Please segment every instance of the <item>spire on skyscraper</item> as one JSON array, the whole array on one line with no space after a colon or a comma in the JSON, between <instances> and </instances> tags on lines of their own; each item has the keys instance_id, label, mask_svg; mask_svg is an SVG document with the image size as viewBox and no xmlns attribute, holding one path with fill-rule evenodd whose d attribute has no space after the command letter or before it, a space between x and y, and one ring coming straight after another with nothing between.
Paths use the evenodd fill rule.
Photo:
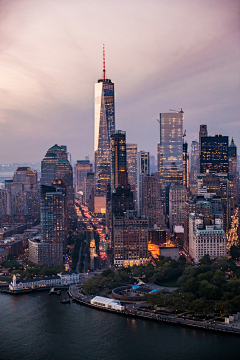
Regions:
<instances>
[{"instance_id":1,"label":"spire on skyscraper","mask_svg":"<svg viewBox=\"0 0 240 360\"><path fill-rule=\"evenodd\" d=\"M106 75L105 77L106 72L105 67L105 46L103 43L103 79L105 82Z\"/></svg>"}]
</instances>

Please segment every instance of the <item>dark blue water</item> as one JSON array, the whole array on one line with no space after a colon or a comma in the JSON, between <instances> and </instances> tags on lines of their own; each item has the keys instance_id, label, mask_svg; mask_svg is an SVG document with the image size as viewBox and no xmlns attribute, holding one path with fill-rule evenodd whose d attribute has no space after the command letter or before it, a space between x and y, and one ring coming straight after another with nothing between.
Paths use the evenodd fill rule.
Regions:
<instances>
[{"instance_id":1,"label":"dark blue water","mask_svg":"<svg viewBox=\"0 0 240 360\"><path fill-rule=\"evenodd\" d=\"M133 319L84 307L76 303L68 304L61 304L58 296L49 296L47 291L32 294L15 296L0 293L0 360L27 360L70 359L93 360L97 359L112 360L167 359L174 360L223 359L240 358L240 337L218 333L208 332L161 323L156 323L148 320Z\"/></svg>"}]
</instances>

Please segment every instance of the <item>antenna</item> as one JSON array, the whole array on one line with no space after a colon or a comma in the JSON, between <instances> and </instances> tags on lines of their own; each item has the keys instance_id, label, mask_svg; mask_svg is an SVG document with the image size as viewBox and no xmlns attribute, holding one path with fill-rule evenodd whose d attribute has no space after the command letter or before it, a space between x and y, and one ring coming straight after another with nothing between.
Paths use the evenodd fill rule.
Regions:
<instances>
[{"instance_id":1,"label":"antenna","mask_svg":"<svg viewBox=\"0 0 240 360\"><path fill-rule=\"evenodd\" d=\"M106 74L105 65L105 46L103 43L103 79L105 82L105 72Z\"/></svg>"},{"instance_id":2,"label":"antenna","mask_svg":"<svg viewBox=\"0 0 240 360\"><path fill-rule=\"evenodd\" d=\"M195 134L195 143L196 141L196 132Z\"/></svg>"}]
</instances>

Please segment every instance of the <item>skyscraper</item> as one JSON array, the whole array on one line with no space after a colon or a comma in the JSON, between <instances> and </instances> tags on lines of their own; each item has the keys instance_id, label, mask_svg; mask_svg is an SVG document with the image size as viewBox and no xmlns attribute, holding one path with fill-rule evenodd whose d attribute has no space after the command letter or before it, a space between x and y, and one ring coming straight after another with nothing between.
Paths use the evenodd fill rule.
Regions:
<instances>
[{"instance_id":1,"label":"skyscraper","mask_svg":"<svg viewBox=\"0 0 240 360\"><path fill-rule=\"evenodd\" d=\"M137 144L126 144L127 165L128 176L128 180L131 187L132 193L133 191L133 196L134 200L136 200L136 196L137 176Z\"/></svg>"},{"instance_id":2,"label":"skyscraper","mask_svg":"<svg viewBox=\"0 0 240 360\"><path fill-rule=\"evenodd\" d=\"M208 136L207 125L200 125L199 138L199 157L201 153L201 137L205 137Z\"/></svg>"},{"instance_id":3,"label":"skyscraper","mask_svg":"<svg viewBox=\"0 0 240 360\"><path fill-rule=\"evenodd\" d=\"M150 165L149 152L141 151L137 153L137 200L136 204L138 216L142 215L143 197L143 179L145 175L149 175L150 173Z\"/></svg>"},{"instance_id":4,"label":"skyscraper","mask_svg":"<svg viewBox=\"0 0 240 360\"><path fill-rule=\"evenodd\" d=\"M68 158L67 147L63 145L58 145L56 144L47 150L47 152L41 163L41 184L51 186L52 183L55 178L55 164L56 164L58 160L67 160Z\"/></svg>"},{"instance_id":5,"label":"skyscraper","mask_svg":"<svg viewBox=\"0 0 240 360\"><path fill-rule=\"evenodd\" d=\"M168 113L160 113L160 140L159 169L160 173L161 193L161 198L163 202L167 202L165 198L167 185L174 184L182 184L183 180L183 112L182 110L178 112Z\"/></svg>"},{"instance_id":6,"label":"skyscraper","mask_svg":"<svg viewBox=\"0 0 240 360\"><path fill-rule=\"evenodd\" d=\"M213 136L202 136L201 139L200 167L200 173L206 173L206 171L218 173L228 173L228 136L217 135Z\"/></svg>"},{"instance_id":7,"label":"skyscraper","mask_svg":"<svg viewBox=\"0 0 240 360\"><path fill-rule=\"evenodd\" d=\"M191 184L197 184L197 176L200 170L199 167L199 143L198 143L195 138L195 141L192 141L191 148L191 163L190 180Z\"/></svg>"},{"instance_id":8,"label":"skyscraper","mask_svg":"<svg viewBox=\"0 0 240 360\"><path fill-rule=\"evenodd\" d=\"M235 207L237 206L238 202L238 191L237 172L237 148L234 142L233 138L232 137L231 143L228 150L229 160L229 178L230 194L231 200L230 198L231 215L233 215Z\"/></svg>"},{"instance_id":9,"label":"skyscraper","mask_svg":"<svg viewBox=\"0 0 240 360\"><path fill-rule=\"evenodd\" d=\"M154 175L145 175L143 178L142 192L143 196L141 197L143 198L142 205L143 203L142 210L143 214L145 215L148 220L150 229L154 227L154 225L161 226L165 225L165 217L163 213L163 208L160 199L160 194L159 183L157 177Z\"/></svg>"},{"instance_id":10,"label":"skyscraper","mask_svg":"<svg viewBox=\"0 0 240 360\"><path fill-rule=\"evenodd\" d=\"M111 147L111 136L115 131L115 117L114 94L114 84L111 80L106 78L105 61L105 49L103 49L103 78L98 80L98 83L95 84L95 107L94 130L94 142L95 164L95 176L96 182L95 197L106 197L105 187L106 189L110 178ZM109 178L105 177L107 181L106 184L103 184L103 179L101 179L102 186L100 187L98 186L100 174L103 170L103 165L105 170L109 171ZM107 162L109 165L108 167Z\"/></svg>"},{"instance_id":11,"label":"skyscraper","mask_svg":"<svg viewBox=\"0 0 240 360\"><path fill-rule=\"evenodd\" d=\"M69 226L73 220L74 220L76 215L75 212L74 196L73 179L73 170L71 165L69 161L67 160L61 160L59 159L55 165L55 179L61 179L66 188L66 201L67 215L69 222Z\"/></svg>"},{"instance_id":12,"label":"skyscraper","mask_svg":"<svg viewBox=\"0 0 240 360\"><path fill-rule=\"evenodd\" d=\"M112 192L119 186L123 187L127 187L128 183L127 163L126 152L126 132L124 131L119 130L112 134L111 137L111 192Z\"/></svg>"},{"instance_id":13,"label":"skyscraper","mask_svg":"<svg viewBox=\"0 0 240 360\"><path fill-rule=\"evenodd\" d=\"M76 192L78 193L79 191L83 192L84 190L84 180L87 175L87 173L91 173L92 171L92 165L89 160L77 160L76 167Z\"/></svg>"},{"instance_id":14,"label":"skyscraper","mask_svg":"<svg viewBox=\"0 0 240 360\"><path fill-rule=\"evenodd\" d=\"M183 184L186 188L188 192L189 190L189 158L188 149L188 145L185 141L183 144Z\"/></svg>"}]
</instances>

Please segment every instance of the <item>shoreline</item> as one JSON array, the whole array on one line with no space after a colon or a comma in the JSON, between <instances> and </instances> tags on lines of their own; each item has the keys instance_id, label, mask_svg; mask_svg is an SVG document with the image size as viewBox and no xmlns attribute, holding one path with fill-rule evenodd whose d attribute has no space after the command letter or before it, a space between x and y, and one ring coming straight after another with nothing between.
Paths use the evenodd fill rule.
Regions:
<instances>
[{"instance_id":1,"label":"shoreline","mask_svg":"<svg viewBox=\"0 0 240 360\"><path fill-rule=\"evenodd\" d=\"M235 335L240 336L240 329L237 328L227 327L224 325L215 325L211 324L207 325L207 324L196 321L188 320L177 318L167 315L161 315L153 313L145 313L141 311L134 310L134 312L126 311L127 310L122 311L118 310L110 309L96 305L94 305L89 302L83 300L83 295L82 297L78 296L74 295L71 291L76 291L76 289L71 289L72 286L69 286L68 295L75 301L85 306L99 310L114 313L117 315L121 315L130 317L163 322L177 325L190 327L195 328L223 333L226 333Z\"/></svg>"}]
</instances>

